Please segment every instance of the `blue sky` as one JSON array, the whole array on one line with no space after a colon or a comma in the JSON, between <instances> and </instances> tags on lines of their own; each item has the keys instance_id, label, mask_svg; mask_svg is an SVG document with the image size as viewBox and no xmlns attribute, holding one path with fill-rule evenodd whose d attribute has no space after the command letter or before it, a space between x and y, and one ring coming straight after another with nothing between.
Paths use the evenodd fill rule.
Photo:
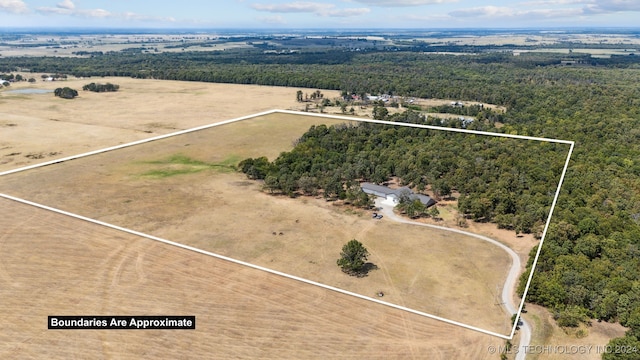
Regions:
<instances>
[{"instance_id":1,"label":"blue sky","mask_svg":"<svg viewBox=\"0 0 640 360\"><path fill-rule=\"evenodd\" d=\"M162 28L249 28L274 29L335 28L339 29L362 28L541 28L568 27L640 27L640 0L525 0L519 1L497 0L331 0L305 1L273 0L239 0L217 1L193 0L172 1L124 0L0 0L0 29L11 27L49 27Z\"/></svg>"}]
</instances>

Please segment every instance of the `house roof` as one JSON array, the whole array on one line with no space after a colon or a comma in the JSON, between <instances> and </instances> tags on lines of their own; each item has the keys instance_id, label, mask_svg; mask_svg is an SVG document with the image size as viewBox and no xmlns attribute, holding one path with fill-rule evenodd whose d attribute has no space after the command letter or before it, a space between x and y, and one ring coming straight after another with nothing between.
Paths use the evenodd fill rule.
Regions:
<instances>
[{"instance_id":1,"label":"house roof","mask_svg":"<svg viewBox=\"0 0 640 360\"><path fill-rule=\"evenodd\" d=\"M428 207L433 205L437 202L425 194L415 194L412 190L407 187L403 187L396 189L392 189L386 186L379 185L371 183L365 182L360 185L363 191L370 193L381 194L385 196L394 195L399 198L401 194L407 192L411 200L419 199L419 200Z\"/></svg>"},{"instance_id":2,"label":"house roof","mask_svg":"<svg viewBox=\"0 0 640 360\"><path fill-rule=\"evenodd\" d=\"M428 207L429 207L436 204L436 201L434 200L430 197L426 195L422 194L412 194L411 196L410 194L410 199L414 200L415 199L419 199L422 203Z\"/></svg>"},{"instance_id":3,"label":"house roof","mask_svg":"<svg viewBox=\"0 0 640 360\"><path fill-rule=\"evenodd\" d=\"M371 183L365 182L366 183L361 183L361 187L363 191L368 190L374 192L381 193L387 195L396 194L395 190L388 187Z\"/></svg>"}]
</instances>

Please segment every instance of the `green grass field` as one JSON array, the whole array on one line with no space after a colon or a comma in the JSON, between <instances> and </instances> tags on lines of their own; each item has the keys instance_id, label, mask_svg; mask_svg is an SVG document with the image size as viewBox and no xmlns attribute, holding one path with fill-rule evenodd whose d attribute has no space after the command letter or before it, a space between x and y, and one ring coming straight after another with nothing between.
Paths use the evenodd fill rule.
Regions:
<instances>
[{"instance_id":1,"label":"green grass field","mask_svg":"<svg viewBox=\"0 0 640 360\"><path fill-rule=\"evenodd\" d=\"M211 171L227 173L236 171L238 162L242 160L241 156L231 155L220 162L207 162L195 159L182 154L176 154L165 159L145 162L158 167L155 169L146 171L140 176L152 178L162 178L180 175L196 173L207 170Z\"/></svg>"}]
</instances>

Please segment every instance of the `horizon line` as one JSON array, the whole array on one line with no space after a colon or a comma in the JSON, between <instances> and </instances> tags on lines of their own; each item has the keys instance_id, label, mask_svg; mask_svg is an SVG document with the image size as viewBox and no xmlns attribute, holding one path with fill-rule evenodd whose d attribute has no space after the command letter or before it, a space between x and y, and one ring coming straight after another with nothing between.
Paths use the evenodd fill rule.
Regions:
<instances>
[{"instance_id":1,"label":"horizon line","mask_svg":"<svg viewBox=\"0 0 640 360\"><path fill-rule=\"evenodd\" d=\"M281 31L298 31L302 32L309 31L397 31L499 31L579 31L598 30L625 31L636 30L640 31L640 26L558 26L536 27L427 27L361 27L355 28L327 27L310 27L306 28L292 27L280 27L276 28L264 27L154 27L132 26L128 27L122 26L113 27L91 26L0 26L0 33L15 30L34 30L64 32L73 32L85 30L102 31L124 31L128 30L147 31L262 31L270 31L274 32Z\"/></svg>"}]
</instances>

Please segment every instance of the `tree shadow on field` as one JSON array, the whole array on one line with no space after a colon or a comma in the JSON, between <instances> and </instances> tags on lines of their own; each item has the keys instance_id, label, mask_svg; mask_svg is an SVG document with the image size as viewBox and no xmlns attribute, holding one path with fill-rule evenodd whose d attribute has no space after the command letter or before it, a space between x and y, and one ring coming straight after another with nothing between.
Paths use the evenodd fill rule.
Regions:
<instances>
[{"instance_id":1,"label":"tree shadow on field","mask_svg":"<svg viewBox=\"0 0 640 360\"><path fill-rule=\"evenodd\" d=\"M378 266L370 262L368 262L364 264L360 270L349 275L357 276L356 277L360 278L368 276L368 275L370 271L379 269Z\"/></svg>"}]
</instances>

